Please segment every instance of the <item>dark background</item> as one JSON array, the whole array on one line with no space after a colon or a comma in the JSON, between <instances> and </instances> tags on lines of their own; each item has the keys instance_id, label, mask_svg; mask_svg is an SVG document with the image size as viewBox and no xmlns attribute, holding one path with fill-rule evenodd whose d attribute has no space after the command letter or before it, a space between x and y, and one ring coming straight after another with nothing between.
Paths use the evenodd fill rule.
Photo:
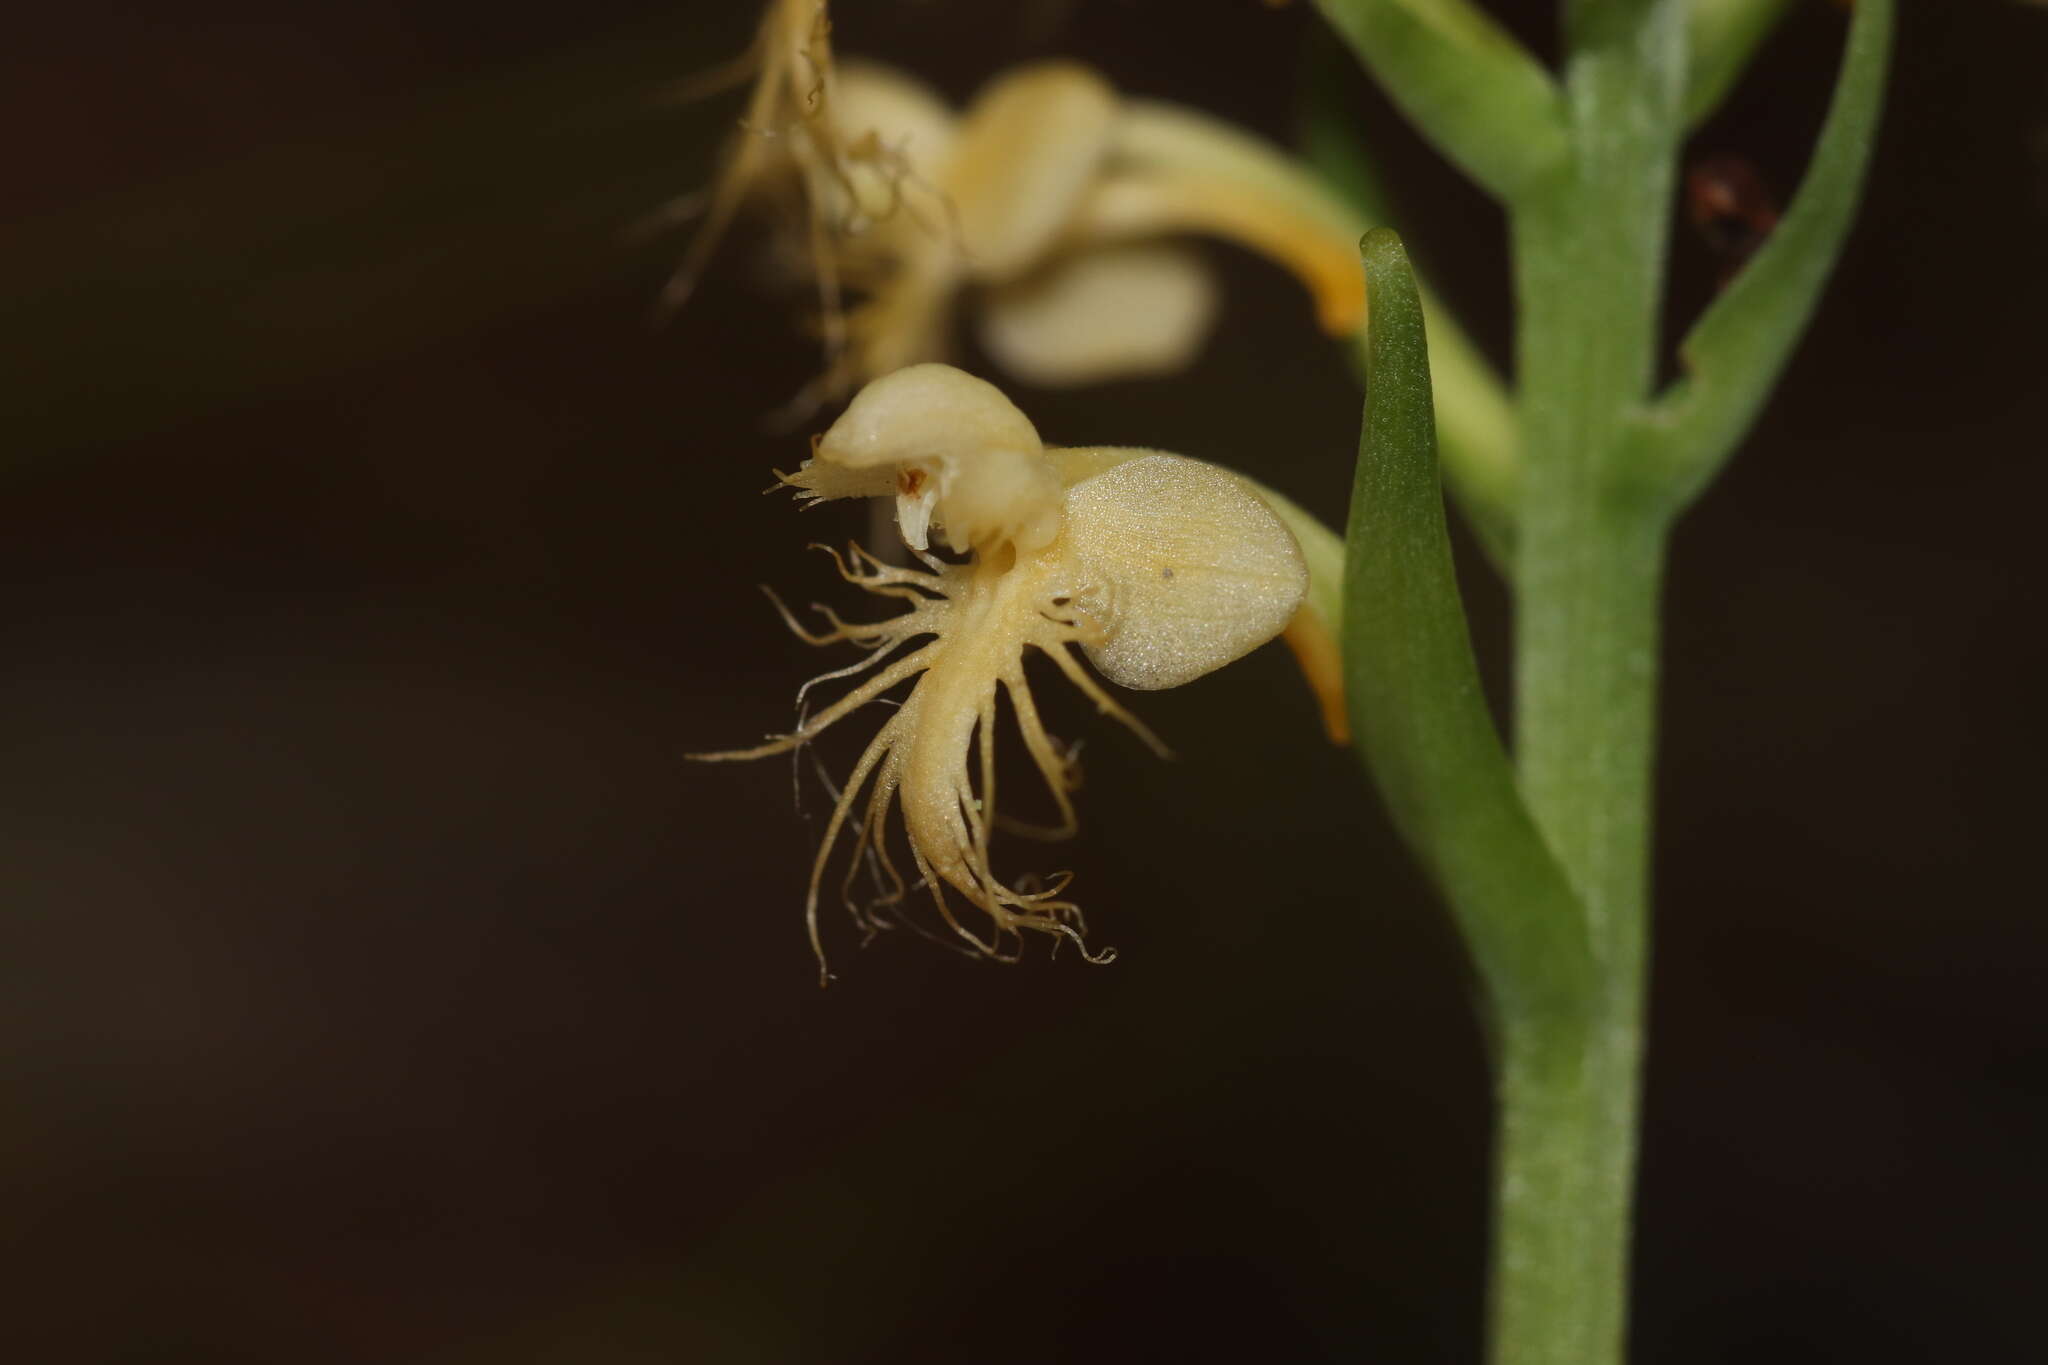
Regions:
<instances>
[{"instance_id":1,"label":"dark background","mask_svg":"<svg viewBox=\"0 0 2048 1365\"><path fill-rule=\"evenodd\" d=\"M787 763L705 770L680 757L785 727L794 686L823 663L781 631L754 585L832 597L804 541L859 528L757 493L803 442L761 427L817 360L740 234L685 315L653 331L648 305L682 240L630 241L628 223L705 179L736 102L664 106L651 93L744 45L754 6L602 0L576 7L374 3L47 7L12 19L0 80L6 155L0 453L0 895L0 1280L10 1357L46 1361L985 1361L1215 1359L1474 1361L1479 1348L1488 1109L1459 947L1278 649L1138 708L1180 752L1166 767L1047 686L1056 730L1090 737L1083 838L1063 855L1115 963L978 964L901 933L863 950L828 920L839 982L820 992L798 914L815 825L793 815ZM1816 324L1747 450L1678 535L1669 591L1656 970L1634 1334L1644 1362L2020 1360L2035 1347L2047 1117L2036 750L2017 737L2038 706L2036 559L2048 206L2048 12L1991 2L1909 5L1869 206ZM1193 375L1020 400L1054 442L1151 444L1244 466L1335 518L1344 502L1358 394L1291 282L1217 247L1231 290L1225 325ZM1006 63L1058 52L1284 137L1310 15L1244 3L844 3L841 50L889 53L959 97ZM1360 85L1359 113L1400 192L1412 245L1497 355L1507 334L1499 220ZM1748 157L1782 197L1796 184L1840 46L1840 13L1802 8L1695 151ZM1717 260L1682 226L1675 244L1674 328L1711 293ZM1474 558L1467 593L1490 661L1506 641L1503 594Z\"/></svg>"}]
</instances>

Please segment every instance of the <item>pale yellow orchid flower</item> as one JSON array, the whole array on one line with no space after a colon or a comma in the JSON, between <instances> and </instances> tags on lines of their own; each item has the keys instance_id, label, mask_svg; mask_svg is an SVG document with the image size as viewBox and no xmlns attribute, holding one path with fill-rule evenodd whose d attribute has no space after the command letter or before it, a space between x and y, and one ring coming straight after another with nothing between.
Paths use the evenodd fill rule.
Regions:
<instances>
[{"instance_id":1,"label":"pale yellow orchid flower","mask_svg":"<svg viewBox=\"0 0 2048 1365\"><path fill-rule=\"evenodd\" d=\"M817 914L821 886L836 845L851 825L853 847L842 887L850 914L869 933L897 920L913 886L898 872L886 838L889 812L900 807L913 863L944 924L980 954L1014 958L1025 930L1066 937L1088 955L1078 906L1063 897L1065 873L1041 885L1005 881L991 866L991 837L997 825L996 725L999 693L1007 695L1024 743L1061 819L1052 837L1074 831L1075 760L1045 730L1024 671L1027 650L1043 652L1083 694L1163 754L1161 744L1084 670L1076 649L1110 682L1140 690L1179 686L1232 661L1280 633L1298 613L1308 574L1295 537L1240 477L1194 459L1139 448L1047 448L1029 421L996 387L944 364L918 364L868 384L814 445L813 457L785 481L808 498L893 497L904 542L923 567L892 568L857 548L834 561L845 580L910 605L884 621L853 625L825 612L830 629L813 635L784 617L811 644L855 643L871 657L813 682L870 675L791 733L750 749L697 756L707 760L750 759L795 750L898 685L915 680L843 783L812 869L805 915L823 973L824 955ZM949 890L988 920L980 933L956 916ZM935 531L965 560L950 563L929 551ZM863 867L875 883L864 897L854 887Z\"/></svg>"},{"instance_id":2,"label":"pale yellow orchid flower","mask_svg":"<svg viewBox=\"0 0 2048 1365\"><path fill-rule=\"evenodd\" d=\"M1094 70L1067 61L1027 65L996 78L957 116L921 82L880 64L833 61L824 0L774 0L756 44L754 90L739 137L710 198L706 223L665 297L672 303L683 297L744 198L777 198L802 205L782 220L798 230L797 252L818 284L829 363L817 396L835 396L903 366L952 355L956 305L966 299L983 346L1007 371L1028 382L1054 386L1170 372L1188 364L1212 327L1218 301L1212 274L1184 238L1220 236L1290 269L1311 290L1322 327L1336 336L1357 331L1366 312L1355 219L1283 152L1222 122L1179 106L1122 97ZM844 307L843 288L860 297Z\"/></svg>"},{"instance_id":3,"label":"pale yellow orchid flower","mask_svg":"<svg viewBox=\"0 0 2048 1365\"><path fill-rule=\"evenodd\" d=\"M1363 324L1365 301L1354 219L1282 153L1225 124L1177 106L1122 98L1095 71L1066 61L1023 66L990 82L957 119L910 77L869 63L842 66L833 107L842 138L857 129L894 157L886 179L869 173L867 204L874 229L837 242L845 277L862 283L868 300L852 312L838 378L848 384L947 354L954 301L967 296L983 346L1003 368L1027 382L1054 386L1168 372L1186 366L1206 337L1216 310L1216 290L1207 264L1180 239L1202 234L1232 240L1288 268L1310 288L1324 329L1343 336Z\"/></svg>"}]
</instances>

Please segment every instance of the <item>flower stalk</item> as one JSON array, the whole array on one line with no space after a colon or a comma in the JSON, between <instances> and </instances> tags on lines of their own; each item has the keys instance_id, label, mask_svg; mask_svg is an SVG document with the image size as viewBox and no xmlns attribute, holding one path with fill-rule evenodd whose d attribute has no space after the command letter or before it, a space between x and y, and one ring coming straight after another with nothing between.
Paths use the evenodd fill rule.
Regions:
<instances>
[{"instance_id":1,"label":"flower stalk","mask_svg":"<svg viewBox=\"0 0 2048 1365\"><path fill-rule=\"evenodd\" d=\"M1681 0L1568 0L1556 107L1563 150L1552 150L1537 81L1458 0L1322 0L1330 19L1429 136L1505 201L1516 284L1517 473L1508 528L1478 524L1509 575L1516 607L1513 777L1476 700L1458 723L1446 694L1478 697L1435 505L1417 493L1419 470L1434 472L1427 361L1417 364L1423 313L1397 242L1369 236L1368 404L1347 551L1343 628L1351 722L1392 815L1442 890L1486 987L1498 1109L1489 1340L1494 1365L1606 1365L1623 1360L1647 958L1660 585L1672 521L1758 413L1841 247L1861 182L1882 91L1891 0L1859 2L1836 100L1787 233L1768 245L1709 311L1680 353L1689 374L1663 396L1653 393L1675 164L1688 124L1722 95L1767 22L1767 6L1689 6ZM1521 72L1500 100L1456 103L1433 65ZM1725 34L1713 53L1689 53L1688 36Z\"/></svg>"},{"instance_id":2,"label":"flower stalk","mask_svg":"<svg viewBox=\"0 0 2048 1365\"><path fill-rule=\"evenodd\" d=\"M1491 1327L1496 1365L1597 1364L1623 1358L1630 1215L1639 1093L1659 606L1668 512L1638 486L1628 438L1631 416L1650 396L1684 88L1683 5L1671 0L1584 0L1567 10L1568 58L1563 86L1573 152L1569 166L1531 186L1508 205L1516 278L1524 469L1516 554L1515 709L1519 787L1583 905L1598 979L1575 1037L1518 1018L1505 1021L1498 1082L1497 1225Z\"/></svg>"}]
</instances>

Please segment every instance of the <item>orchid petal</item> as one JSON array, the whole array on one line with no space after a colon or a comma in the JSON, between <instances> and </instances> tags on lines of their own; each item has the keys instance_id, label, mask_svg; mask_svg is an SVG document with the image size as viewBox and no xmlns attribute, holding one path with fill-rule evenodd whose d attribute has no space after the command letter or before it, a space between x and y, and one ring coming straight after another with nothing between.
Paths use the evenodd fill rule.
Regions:
<instances>
[{"instance_id":1,"label":"orchid petal","mask_svg":"<svg viewBox=\"0 0 2048 1365\"><path fill-rule=\"evenodd\" d=\"M981 340L986 350L1008 371L1037 386L1061 386L1174 372L1188 365L1208 333L1217 308L1217 289L1207 264L1185 246L1160 243L1134 243L1078 253L984 295L979 316Z\"/></svg>"},{"instance_id":2,"label":"orchid petal","mask_svg":"<svg viewBox=\"0 0 2048 1365\"><path fill-rule=\"evenodd\" d=\"M909 545L925 550L929 525L935 521L946 529L949 542L958 551L1009 544L1022 553L1041 549L1059 535L1062 486L1030 421L994 386L950 366L932 363L903 368L867 385L815 445L815 456L793 480L821 490L842 486L837 476L823 474L822 465L867 473L889 471L897 497L899 524Z\"/></svg>"},{"instance_id":3,"label":"orchid petal","mask_svg":"<svg viewBox=\"0 0 2048 1365\"><path fill-rule=\"evenodd\" d=\"M1108 633L1102 642L1084 647L1092 663L1108 680L1133 689L1152 690L1181 685L1237 659L1282 632L1301 604L1307 587L1307 569L1296 541L1267 504L1236 475L1200 461L1149 450L1067 453L1069 466L1093 456L1110 467L1072 485L1067 493L1065 538L1072 558L1107 595L1101 607Z\"/></svg>"},{"instance_id":4,"label":"orchid petal","mask_svg":"<svg viewBox=\"0 0 2048 1365\"><path fill-rule=\"evenodd\" d=\"M1178 232L1198 232L1224 237L1263 255L1295 274L1313 293L1322 325L1334 335L1348 335L1363 326L1366 300L1356 241L1367 225L1283 150L1216 118L1169 103L1131 99L1122 107L1114 131L1107 173L1084 206L1074 232L1076 240L1101 241Z\"/></svg>"},{"instance_id":5,"label":"orchid petal","mask_svg":"<svg viewBox=\"0 0 2048 1365\"><path fill-rule=\"evenodd\" d=\"M990 83L966 111L941 187L951 200L967 270L978 280L998 282L1013 278L1039 262L1071 218L1107 153L1118 105L1113 89L1090 69L1071 63L1041 63L1017 70Z\"/></svg>"},{"instance_id":6,"label":"orchid petal","mask_svg":"<svg viewBox=\"0 0 2048 1365\"><path fill-rule=\"evenodd\" d=\"M1090 192L1072 221L1068 246L1099 245L1176 233L1201 233L1225 238L1264 256L1294 273L1312 293L1321 326L1332 335L1349 335L1363 325L1366 313L1365 287L1353 239L1284 203L1247 194L1242 186L1222 177L1137 173L1106 176Z\"/></svg>"}]
</instances>

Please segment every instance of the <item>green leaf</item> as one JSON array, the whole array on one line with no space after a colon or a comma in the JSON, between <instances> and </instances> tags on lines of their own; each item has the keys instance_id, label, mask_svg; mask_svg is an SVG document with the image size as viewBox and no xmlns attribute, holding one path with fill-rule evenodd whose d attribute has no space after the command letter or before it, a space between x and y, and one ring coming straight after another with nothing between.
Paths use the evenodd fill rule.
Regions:
<instances>
[{"instance_id":1,"label":"green leaf","mask_svg":"<svg viewBox=\"0 0 2048 1365\"><path fill-rule=\"evenodd\" d=\"M1320 10L1402 110L1448 159L1497 197L1510 198L1521 184L1563 163L1569 151L1560 91L1548 72L1510 34L1468 0L1317 0Z\"/></svg>"},{"instance_id":2,"label":"green leaf","mask_svg":"<svg viewBox=\"0 0 2048 1365\"><path fill-rule=\"evenodd\" d=\"M1691 0L1688 9L1688 68L1684 115L1687 126L1697 126L1717 109L1750 62L1757 48L1790 8L1793 0Z\"/></svg>"},{"instance_id":3,"label":"green leaf","mask_svg":"<svg viewBox=\"0 0 2048 1365\"><path fill-rule=\"evenodd\" d=\"M1440 447L1453 495L1495 567L1505 577L1512 574L1514 532L1521 471L1518 427L1513 402L1496 370L1460 325L1453 311L1423 282L1419 282L1431 345ZM1302 125L1303 156L1336 195L1359 215L1359 232L1370 226L1399 226L1352 112L1346 108L1339 79L1318 51L1306 77ZM1351 349L1363 377L1369 344L1362 331ZM1328 57L1337 57L1332 41Z\"/></svg>"},{"instance_id":4,"label":"green leaf","mask_svg":"<svg viewBox=\"0 0 2048 1365\"><path fill-rule=\"evenodd\" d=\"M1858 0L1831 106L1805 179L1786 216L1742 272L1703 314L1680 346L1679 358L1687 373L1653 404L1640 423L1645 460L1663 475L1675 505L1682 505L1710 482L1754 422L1807 325L1853 222L1881 114L1894 20L1894 0Z\"/></svg>"},{"instance_id":5,"label":"green leaf","mask_svg":"<svg viewBox=\"0 0 2048 1365\"><path fill-rule=\"evenodd\" d=\"M1519 798L1510 764L1492 723L1473 654L1448 539L1435 452L1428 348L1419 294L1397 234L1379 228L1362 245L1371 299L1369 383L1347 535L1343 608L1345 685L1353 735L1398 827L1445 895L1498 1011L1512 1020L1578 1009L1590 998L1593 967L1583 911Z\"/></svg>"}]
</instances>

